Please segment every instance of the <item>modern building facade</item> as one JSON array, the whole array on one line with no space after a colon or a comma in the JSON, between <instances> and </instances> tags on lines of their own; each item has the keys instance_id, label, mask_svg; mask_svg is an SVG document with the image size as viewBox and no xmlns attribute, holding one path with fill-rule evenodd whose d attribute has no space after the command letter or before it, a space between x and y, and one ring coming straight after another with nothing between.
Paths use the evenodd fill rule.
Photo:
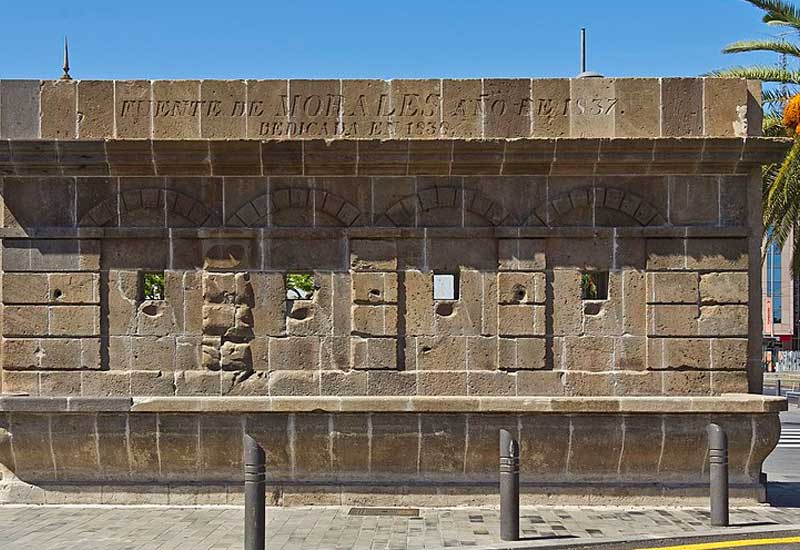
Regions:
<instances>
[{"instance_id":1,"label":"modern building facade","mask_svg":"<svg viewBox=\"0 0 800 550\"><path fill-rule=\"evenodd\" d=\"M796 282L792 274L791 264L792 252L793 247L790 239L782 248L773 243L765 248L762 271L763 285L762 284L765 349L798 350L796 339L797 306L795 302Z\"/></svg>"},{"instance_id":2,"label":"modern building facade","mask_svg":"<svg viewBox=\"0 0 800 550\"><path fill-rule=\"evenodd\" d=\"M512 429L521 441L523 484L528 499L593 500L693 497L706 494L706 424L715 420L728 431L734 497L763 497L762 461L777 443L782 400L761 396L761 166L781 157L786 141L761 138L760 85L742 79L579 79L167 81L0 81L0 174L2 178L2 343L0 415L0 499L17 502L237 502L241 497L241 439L247 431L267 448L272 502L492 503L496 490L498 429Z\"/></svg>"}]
</instances>

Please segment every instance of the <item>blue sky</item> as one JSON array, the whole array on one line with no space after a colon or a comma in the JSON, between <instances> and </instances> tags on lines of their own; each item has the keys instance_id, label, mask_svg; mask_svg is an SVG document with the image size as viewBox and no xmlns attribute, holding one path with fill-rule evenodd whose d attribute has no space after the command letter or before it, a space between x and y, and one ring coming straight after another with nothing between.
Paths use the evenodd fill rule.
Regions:
<instances>
[{"instance_id":1,"label":"blue sky","mask_svg":"<svg viewBox=\"0 0 800 550\"><path fill-rule=\"evenodd\" d=\"M341 77L345 78L574 76L578 71L579 27L589 28L589 68L611 76L692 76L729 64L771 61L771 57L760 55L723 56L720 51L724 44L738 39L765 37L771 30L760 22L759 12L742 0L575 0L557 3L540 0L438 0L365 1L361 0L295 1L109 0L0 0L0 78L53 78L60 75L62 35L69 34L74 78L229 78Z\"/></svg>"}]
</instances>

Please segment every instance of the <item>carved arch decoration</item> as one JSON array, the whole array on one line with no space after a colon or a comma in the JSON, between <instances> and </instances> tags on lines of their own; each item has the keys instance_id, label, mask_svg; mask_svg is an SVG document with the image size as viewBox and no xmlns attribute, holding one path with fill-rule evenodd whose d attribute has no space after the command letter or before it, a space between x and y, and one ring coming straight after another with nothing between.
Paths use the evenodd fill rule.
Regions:
<instances>
[{"instance_id":1,"label":"carved arch decoration","mask_svg":"<svg viewBox=\"0 0 800 550\"><path fill-rule=\"evenodd\" d=\"M294 211L308 211L313 210L315 216L322 215L334 225L348 227L356 223L362 216L361 209L337 194L319 188L303 188L295 187L282 189L260 195L244 204L228 217L226 224L230 226L246 227L267 225L269 219L273 220L282 213L290 213Z\"/></svg>"},{"instance_id":2,"label":"carved arch decoration","mask_svg":"<svg viewBox=\"0 0 800 550\"><path fill-rule=\"evenodd\" d=\"M204 226L217 212L209 208L200 201L186 194L169 189L144 187L124 191L97 204L83 216L79 222L79 226L115 226L118 219L122 220L142 212L163 213L181 218L189 226Z\"/></svg>"},{"instance_id":3,"label":"carved arch decoration","mask_svg":"<svg viewBox=\"0 0 800 550\"><path fill-rule=\"evenodd\" d=\"M488 226L517 225L517 221L513 219L502 205L473 189L464 189L459 186L436 186L408 195L394 203L376 218L382 222L396 226L427 225L426 218L431 219L435 215L438 226L484 225ZM477 224L467 221L467 215L475 216Z\"/></svg>"},{"instance_id":4,"label":"carved arch decoration","mask_svg":"<svg viewBox=\"0 0 800 550\"><path fill-rule=\"evenodd\" d=\"M557 195L528 216L524 225L546 225L550 226L567 225L620 226L654 226L663 225L667 222L659 209L651 203L635 193L612 187L600 186L586 186Z\"/></svg>"}]
</instances>

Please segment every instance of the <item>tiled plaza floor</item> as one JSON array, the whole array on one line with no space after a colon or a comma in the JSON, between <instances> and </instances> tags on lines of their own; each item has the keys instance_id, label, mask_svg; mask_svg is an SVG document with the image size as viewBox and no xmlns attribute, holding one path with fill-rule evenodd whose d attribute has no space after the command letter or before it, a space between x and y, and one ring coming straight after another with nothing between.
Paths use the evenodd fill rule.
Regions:
<instances>
[{"instance_id":1,"label":"tiled plaza floor","mask_svg":"<svg viewBox=\"0 0 800 550\"><path fill-rule=\"evenodd\" d=\"M0 549L9 550L242 550L242 508L30 507L0 506ZM499 542L498 510L478 508L421 509L419 518L399 517L351 516L349 507L306 507L302 508L269 508L268 513L268 550L384 549L389 550L414 549L476 548ZM678 535L709 530L707 511L699 509L614 508L610 507L531 507L523 509L521 524L522 535L526 540L580 537L601 538L631 535ZM800 508L779 508L757 507L736 509L732 515L732 523L741 527L800 524Z\"/></svg>"}]
</instances>

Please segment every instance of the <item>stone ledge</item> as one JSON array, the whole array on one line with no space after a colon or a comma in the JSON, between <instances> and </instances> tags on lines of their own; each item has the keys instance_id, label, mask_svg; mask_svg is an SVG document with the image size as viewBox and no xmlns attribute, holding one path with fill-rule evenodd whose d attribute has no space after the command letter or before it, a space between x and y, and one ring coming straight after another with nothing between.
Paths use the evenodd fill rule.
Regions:
<instances>
[{"instance_id":1,"label":"stone ledge","mask_svg":"<svg viewBox=\"0 0 800 550\"><path fill-rule=\"evenodd\" d=\"M685 414L736 413L748 414L775 413L787 410L787 401L783 398L750 394L725 394L719 397L449 397L153 397L107 398L0 396L0 412L129 412L136 413L255 413L259 412L326 413L402 412L453 413L547 413L570 414L619 413L630 414Z\"/></svg>"},{"instance_id":2,"label":"stone ledge","mask_svg":"<svg viewBox=\"0 0 800 550\"><path fill-rule=\"evenodd\" d=\"M0 238L17 239L158 239L171 237L185 239L325 239L358 238L378 239L385 238L409 239L436 238L461 239L492 238L504 239L527 238L614 238L688 238L745 238L751 235L750 229L743 226L656 226L634 227L545 226L523 227L506 226L496 227L431 227L427 228L391 227L369 227L340 228L322 227L206 228L108 227L64 227L0 228Z\"/></svg>"},{"instance_id":3,"label":"stone ledge","mask_svg":"<svg viewBox=\"0 0 800 550\"><path fill-rule=\"evenodd\" d=\"M510 175L712 175L747 174L754 168L781 159L790 142L789 138L737 137L716 138L696 137L692 138L522 138L507 140L434 139L425 141L395 140L351 140L258 141L183 140L167 142L156 140L107 140L85 141L33 140L28 141L0 140L0 174L8 176L34 176L47 175L96 177L101 176L264 176L268 175L309 176ZM234 146L247 147L248 154L244 155ZM166 147L170 154L158 155ZM68 151L80 145L80 151Z\"/></svg>"}]
</instances>

